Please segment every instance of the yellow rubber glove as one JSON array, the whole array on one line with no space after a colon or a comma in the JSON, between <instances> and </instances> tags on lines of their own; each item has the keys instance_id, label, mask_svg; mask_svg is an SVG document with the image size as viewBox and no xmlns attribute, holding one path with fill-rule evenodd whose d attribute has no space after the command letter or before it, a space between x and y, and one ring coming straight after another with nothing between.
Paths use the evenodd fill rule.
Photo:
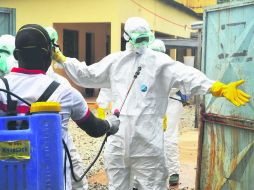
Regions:
<instances>
[{"instance_id":1,"label":"yellow rubber glove","mask_svg":"<svg viewBox=\"0 0 254 190\"><path fill-rule=\"evenodd\" d=\"M106 118L106 114L105 109L99 107L98 109L97 107L97 117L104 120Z\"/></svg>"},{"instance_id":2,"label":"yellow rubber glove","mask_svg":"<svg viewBox=\"0 0 254 190\"><path fill-rule=\"evenodd\" d=\"M66 60L66 58L59 49L60 48L54 48L52 51L52 59L59 63L64 63Z\"/></svg>"},{"instance_id":3,"label":"yellow rubber glove","mask_svg":"<svg viewBox=\"0 0 254 190\"><path fill-rule=\"evenodd\" d=\"M239 89L237 87L245 82L244 80L239 80L239 81L228 83L230 84L226 84L219 82L215 82L210 89L210 93L211 92L213 96L218 96L216 97L223 96L235 105L238 106L245 105L245 103L249 102L250 96Z\"/></svg>"},{"instance_id":4,"label":"yellow rubber glove","mask_svg":"<svg viewBox=\"0 0 254 190\"><path fill-rule=\"evenodd\" d=\"M163 124L163 130L166 131L167 127L167 117L168 116L164 115Z\"/></svg>"}]
</instances>

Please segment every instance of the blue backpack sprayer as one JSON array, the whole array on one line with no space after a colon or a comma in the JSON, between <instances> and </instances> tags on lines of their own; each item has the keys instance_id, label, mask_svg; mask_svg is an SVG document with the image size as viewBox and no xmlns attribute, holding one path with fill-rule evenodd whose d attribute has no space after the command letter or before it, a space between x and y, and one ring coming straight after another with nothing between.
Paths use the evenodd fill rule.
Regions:
<instances>
[{"instance_id":1,"label":"blue backpack sprayer","mask_svg":"<svg viewBox=\"0 0 254 190\"><path fill-rule=\"evenodd\" d=\"M52 190L61 190L65 189L63 180L65 175L64 170L66 166L66 158L63 164L63 151L61 141L62 141L66 156L68 157L70 163L71 173L75 181L81 181L97 160L106 142L107 138L110 134L107 134L94 161L89 166L81 177L77 179L74 174L72 161L70 153L66 144L61 138L61 119L58 113L60 109L60 105L56 106L50 106L50 102L46 102L48 99L59 85L59 83L53 81L37 101L36 103L31 104L14 93L10 92L8 83L5 78L1 78L6 85L6 89L0 89L0 91L7 93L7 115L0 117L0 186L7 190L43 190L47 189ZM30 114L25 116L17 116L16 109L17 101L12 101L11 96L15 97L26 104L30 107ZM55 107L59 108L55 111Z\"/></svg>"},{"instance_id":2,"label":"blue backpack sprayer","mask_svg":"<svg viewBox=\"0 0 254 190\"><path fill-rule=\"evenodd\" d=\"M12 190L36 190L34 189L42 190L47 189L58 190L63 189L63 178L62 169L63 165L61 139L61 122L60 115L57 113L60 109L60 105L56 103L50 104L47 102L37 102L31 106L31 114L24 116L16 116L12 113L7 112L7 116L0 117L0 185L1 189ZM29 105L30 104L21 98L4 89L0 89L2 91L8 93L8 96L12 95ZM6 107L14 105L14 101Z\"/></svg>"}]
</instances>

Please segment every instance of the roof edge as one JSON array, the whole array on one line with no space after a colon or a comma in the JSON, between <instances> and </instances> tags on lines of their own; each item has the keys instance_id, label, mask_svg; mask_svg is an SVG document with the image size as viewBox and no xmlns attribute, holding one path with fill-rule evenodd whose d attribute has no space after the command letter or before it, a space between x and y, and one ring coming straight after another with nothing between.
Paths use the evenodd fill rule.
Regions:
<instances>
[{"instance_id":1,"label":"roof edge","mask_svg":"<svg viewBox=\"0 0 254 190\"><path fill-rule=\"evenodd\" d=\"M159 0L167 4L171 5L175 8L181 10L182 10L188 14L193 16L197 18L202 20L202 16L198 15L196 12L180 3L177 2L173 0Z\"/></svg>"}]
</instances>

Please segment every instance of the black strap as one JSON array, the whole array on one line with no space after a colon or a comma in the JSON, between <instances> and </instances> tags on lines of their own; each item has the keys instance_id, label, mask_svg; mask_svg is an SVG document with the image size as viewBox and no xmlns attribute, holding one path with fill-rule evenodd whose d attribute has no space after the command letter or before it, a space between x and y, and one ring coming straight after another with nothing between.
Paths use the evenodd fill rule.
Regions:
<instances>
[{"instance_id":1,"label":"black strap","mask_svg":"<svg viewBox=\"0 0 254 190\"><path fill-rule=\"evenodd\" d=\"M65 155L65 161L64 168L66 168L66 160L68 158L70 165L71 172L72 178L73 178L75 182L79 182L82 181L82 180L85 176L86 172L80 177L77 178L74 173L74 170L72 161L69 149L68 149L67 145L63 139L62 138L63 147L64 145ZM64 174L66 177L66 170L64 170L65 173ZM66 157L67 155L67 158Z\"/></svg>"},{"instance_id":2,"label":"black strap","mask_svg":"<svg viewBox=\"0 0 254 190\"><path fill-rule=\"evenodd\" d=\"M2 49L0 49L0 53L5 53L9 55L10 55L10 52L6 50Z\"/></svg>"},{"instance_id":3,"label":"black strap","mask_svg":"<svg viewBox=\"0 0 254 190\"><path fill-rule=\"evenodd\" d=\"M44 92L39 98L36 102L46 102L48 99L54 92L58 87L58 86L61 84L55 81L53 81Z\"/></svg>"},{"instance_id":4,"label":"black strap","mask_svg":"<svg viewBox=\"0 0 254 190\"><path fill-rule=\"evenodd\" d=\"M67 155L65 151L64 158L64 180L65 182L64 187L65 185L64 190L66 190L66 186L67 182L66 183L67 178L66 173L66 167L67 159ZM64 140L62 138L62 140L64 144Z\"/></svg>"},{"instance_id":5,"label":"black strap","mask_svg":"<svg viewBox=\"0 0 254 190\"><path fill-rule=\"evenodd\" d=\"M58 87L61 84L57 83L59 82L53 81L44 92L39 98L37 101L38 102L46 102L48 99L54 92ZM7 93L7 115L17 115L17 111L16 110L18 101L14 100L11 99L11 94L9 93ZM0 78L4 83L7 91L11 91L10 90L7 78L1 77Z\"/></svg>"},{"instance_id":6,"label":"black strap","mask_svg":"<svg viewBox=\"0 0 254 190\"><path fill-rule=\"evenodd\" d=\"M8 92L7 95L7 115L17 115L17 110L16 112L17 105L17 101L15 101L11 99L11 96ZM4 83L7 91L10 91L8 82L6 78L2 77L1 78L1 79Z\"/></svg>"},{"instance_id":7,"label":"black strap","mask_svg":"<svg viewBox=\"0 0 254 190\"><path fill-rule=\"evenodd\" d=\"M8 82L6 78L2 77L1 78L5 85L7 91L10 91ZM11 97L9 93L7 93L7 101L10 101L11 99Z\"/></svg>"}]
</instances>

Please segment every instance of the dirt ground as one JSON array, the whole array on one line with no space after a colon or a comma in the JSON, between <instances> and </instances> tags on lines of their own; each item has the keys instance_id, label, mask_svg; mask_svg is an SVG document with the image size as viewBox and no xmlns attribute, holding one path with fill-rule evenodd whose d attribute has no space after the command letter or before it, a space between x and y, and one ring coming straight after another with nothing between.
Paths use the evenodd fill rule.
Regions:
<instances>
[{"instance_id":1,"label":"dirt ground","mask_svg":"<svg viewBox=\"0 0 254 190\"><path fill-rule=\"evenodd\" d=\"M179 128L180 132L179 146L180 150L180 161L181 165L180 178L180 184L178 188L169 188L172 190L180 189L189 190L194 189L195 184L196 166L197 151L198 137L198 130L194 126L194 122L195 106L185 106L184 111ZM87 167L96 155L98 151L103 140L103 138L99 138L95 139L88 136L84 132L77 128L73 122L70 122L70 133L72 134L74 142L80 154L85 166ZM103 168L104 168L103 159L100 155L99 159L88 174L87 176L89 184L89 190L107 190L107 178Z\"/></svg>"}]
</instances>

